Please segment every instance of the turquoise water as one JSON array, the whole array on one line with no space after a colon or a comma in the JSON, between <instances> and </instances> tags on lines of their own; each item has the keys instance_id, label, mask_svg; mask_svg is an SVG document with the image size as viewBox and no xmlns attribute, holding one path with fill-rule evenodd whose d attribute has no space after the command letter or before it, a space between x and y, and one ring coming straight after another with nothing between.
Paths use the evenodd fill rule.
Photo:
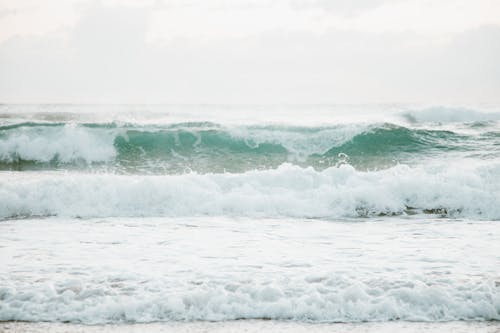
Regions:
<instances>
[{"instance_id":1,"label":"turquoise water","mask_svg":"<svg viewBox=\"0 0 500 333\"><path fill-rule=\"evenodd\" d=\"M499 140L500 134L495 121L463 123L458 131L436 125L427 127L388 123L360 123L323 126L251 125L232 126L208 122L189 122L154 125L106 123L41 122L23 122L0 126L0 170L78 169L97 170L101 169L121 173L156 174L176 174L190 172L206 173L241 172L256 170L274 169L286 162L303 167L311 166L318 171L347 162L358 170L374 170L387 168L401 163L418 164L421 159L437 159L455 156L479 160L499 158L500 154ZM96 145L97 151L89 151L89 145Z\"/></svg>"}]
</instances>

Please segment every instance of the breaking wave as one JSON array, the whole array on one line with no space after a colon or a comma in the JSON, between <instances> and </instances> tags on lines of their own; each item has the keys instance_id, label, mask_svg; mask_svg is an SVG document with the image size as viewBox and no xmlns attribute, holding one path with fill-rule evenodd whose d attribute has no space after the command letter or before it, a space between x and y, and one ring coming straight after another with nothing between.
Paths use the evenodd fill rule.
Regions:
<instances>
[{"instance_id":1,"label":"breaking wave","mask_svg":"<svg viewBox=\"0 0 500 333\"><path fill-rule=\"evenodd\" d=\"M19 170L62 168L87 168L91 166L104 166L116 170L152 173L181 173L191 170L199 172L242 172L251 170L275 168L286 162L323 169L339 163L338 154L347 154L350 158L350 163L359 169L376 168L407 161L409 157L416 159L445 152L473 151L495 146L489 142L497 140L495 136L466 135L447 130L435 129L410 128L387 123L370 125L355 124L324 127L256 126L225 127L214 123L182 123L160 126L147 126L107 124L23 123L0 127L0 169Z\"/></svg>"},{"instance_id":2,"label":"breaking wave","mask_svg":"<svg viewBox=\"0 0 500 333\"><path fill-rule=\"evenodd\" d=\"M470 217L484 219L500 219L500 163L490 163L479 166L469 165L449 165L445 164L414 167L399 165L385 170L366 172L357 171L350 165L329 168L322 171L285 164L274 170L253 171L237 174L190 174L158 176L68 173L40 173L35 177L28 172L4 174L0 182L0 218L36 216L98 217L117 216L251 216L321 218L360 217L402 215L426 213L452 217Z\"/></svg>"},{"instance_id":3,"label":"breaking wave","mask_svg":"<svg viewBox=\"0 0 500 333\"><path fill-rule=\"evenodd\" d=\"M100 324L104 323L203 320L215 321L245 319L296 320L314 322L355 322L396 320L419 321L484 320L500 320L500 291L494 280L475 280L451 278L435 280L422 276L413 280L353 279L343 274L324 275L259 281L232 279L196 284L191 281L181 283L163 278L146 281L143 276L111 277L96 277L92 280L73 280L61 281L55 284L41 283L29 287L29 291L20 291L16 285L0 287L0 320L81 322L87 324Z\"/></svg>"}]
</instances>

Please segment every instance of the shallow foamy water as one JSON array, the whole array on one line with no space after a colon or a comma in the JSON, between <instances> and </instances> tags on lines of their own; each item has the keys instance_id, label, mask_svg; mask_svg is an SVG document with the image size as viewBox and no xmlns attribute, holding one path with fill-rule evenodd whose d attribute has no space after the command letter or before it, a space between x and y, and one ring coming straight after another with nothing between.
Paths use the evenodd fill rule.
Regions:
<instances>
[{"instance_id":1,"label":"shallow foamy water","mask_svg":"<svg viewBox=\"0 0 500 333\"><path fill-rule=\"evenodd\" d=\"M415 218L394 218L335 221L292 219L267 219L199 217L195 218L127 218L79 219L52 218L4 221L0 223L0 258L0 320L47 321L65 321L89 324L127 322L149 322L179 320L279 319L306 322L346 322L400 320L423 321L478 320L500 320L500 230L498 222Z\"/></svg>"},{"instance_id":2,"label":"shallow foamy water","mask_svg":"<svg viewBox=\"0 0 500 333\"><path fill-rule=\"evenodd\" d=\"M52 323L27 323L11 322L0 325L0 330L4 329L7 332L15 333L22 332L26 333L51 332L57 333L61 332L80 332L84 333L105 332L123 332L127 333L144 332L174 332L178 333L201 332L219 332L223 333L232 332L284 332L305 333L312 332L350 333L384 332L388 333L443 332L466 333L472 332L491 333L498 333L500 329L500 324L496 322L446 322L440 323L404 322L358 323L315 324L285 321L240 320L238 321L216 322L174 322L147 324L131 324L87 325Z\"/></svg>"}]
</instances>

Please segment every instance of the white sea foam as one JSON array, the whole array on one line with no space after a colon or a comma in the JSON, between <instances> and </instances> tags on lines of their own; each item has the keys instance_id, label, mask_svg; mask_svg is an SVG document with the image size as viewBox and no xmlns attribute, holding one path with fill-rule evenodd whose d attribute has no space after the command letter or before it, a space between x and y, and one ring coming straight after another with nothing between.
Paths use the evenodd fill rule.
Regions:
<instances>
[{"instance_id":1,"label":"white sea foam","mask_svg":"<svg viewBox=\"0 0 500 333\"><path fill-rule=\"evenodd\" d=\"M86 163L105 161L112 159L116 154L113 144L116 133L94 129L81 127L73 124L69 124L64 126L50 127L24 127L18 128L14 131L10 130L5 138L0 139L0 161L9 162L20 160L26 160L42 162L48 162L56 158L61 162L65 163L82 161Z\"/></svg>"},{"instance_id":2,"label":"white sea foam","mask_svg":"<svg viewBox=\"0 0 500 333\"><path fill-rule=\"evenodd\" d=\"M415 212L430 210L445 215L500 219L500 165L496 163L473 165L446 164L410 167L405 165L399 165L386 170L367 172L361 172L348 165L322 171L285 164L274 170L254 171L238 174L193 174L154 176L67 173L4 173L0 181L0 217L5 218L18 216L47 215L90 217L107 216L181 216L204 215L262 216L320 217L344 217L371 216L381 214L403 214L415 208Z\"/></svg>"},{"instance_id":3,"label":"white sea foam","mask_svg":"<svg viewBox=\"0 0 500 333\"><path fill-rule=\"evenodd\" d=\"M2 263L0 267L0 320L61 321L92 323L121 322L148 322L170 320L220 320L264 318L306 321L352 322L357 321L413 320L424 321L471 320L500 320L500 293L498 269L499 229L495 221L426 221L418 219L386 219L382 221L350 223L288 219L148 218L78 220L55 218L4 222L0 236Z\"/></svg>"},{"instance_id":4,"label":"white sea foam","mask_svg":"<svg viewBox=\"0 0 500 333\"><path fill-rule=\"evenodd\" d=\"M364 124L345 124L341 125L321 128L314 128L312 132L307 132L307 128L301 127L246 127L238 126L228 127L227 130L234 138L245 140L249 146L256 146L263 143L279 144L286 148L289 153L291 159L296 158L301 159L313 154L323 154L333 147L338 146L350 140L355 136L369 129L371 126Z\"/></svg>"},{"instance_id":5,"label":"white sea foam","mask_svg":"<svg viewBox=\"0 0 500 333\"><path fill-rule=\"evenodd\" d=\"M470 320L500 320L500 293L493 281L466 281L454 285L457 281L450 280L445 283L433 283L429 280L408 280L390 281L378 279L359 281L332 274L319 281L288 278L284 280L257 281L253 280L224 282L218 281L198 286L178 285L175 291L168 287L173 282L160 278L156 281L130 281L130 277L89 281L69 280L55 284L47 283L24 291L13 285L0 287L0 296L4 303L0 308L0 320L47 321L66 321L90 323L122 322L149 322L167 320L208 320L213 321L243 319L270 319L342 322L401 320L422 321Z\"/></svg>"}]
</instances>

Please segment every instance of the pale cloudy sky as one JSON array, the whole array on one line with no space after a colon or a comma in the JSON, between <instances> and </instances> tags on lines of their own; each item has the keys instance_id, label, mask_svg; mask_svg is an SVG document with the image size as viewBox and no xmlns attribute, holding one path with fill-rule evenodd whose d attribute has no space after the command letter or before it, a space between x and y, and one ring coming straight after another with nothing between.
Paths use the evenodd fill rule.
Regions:
<instances>
[{"instance_id":1,"label":"pale cloudy sky","mask_svg":"<svg viewBox=\"0 0 500 333\"><path fill-rule=\"evenodd\" d=\"M389 102L432 103L459 103L500 102L500 0L162 0L0 0L0 102L149 103L358 103Z\"/></svg>"}]
</instances>

